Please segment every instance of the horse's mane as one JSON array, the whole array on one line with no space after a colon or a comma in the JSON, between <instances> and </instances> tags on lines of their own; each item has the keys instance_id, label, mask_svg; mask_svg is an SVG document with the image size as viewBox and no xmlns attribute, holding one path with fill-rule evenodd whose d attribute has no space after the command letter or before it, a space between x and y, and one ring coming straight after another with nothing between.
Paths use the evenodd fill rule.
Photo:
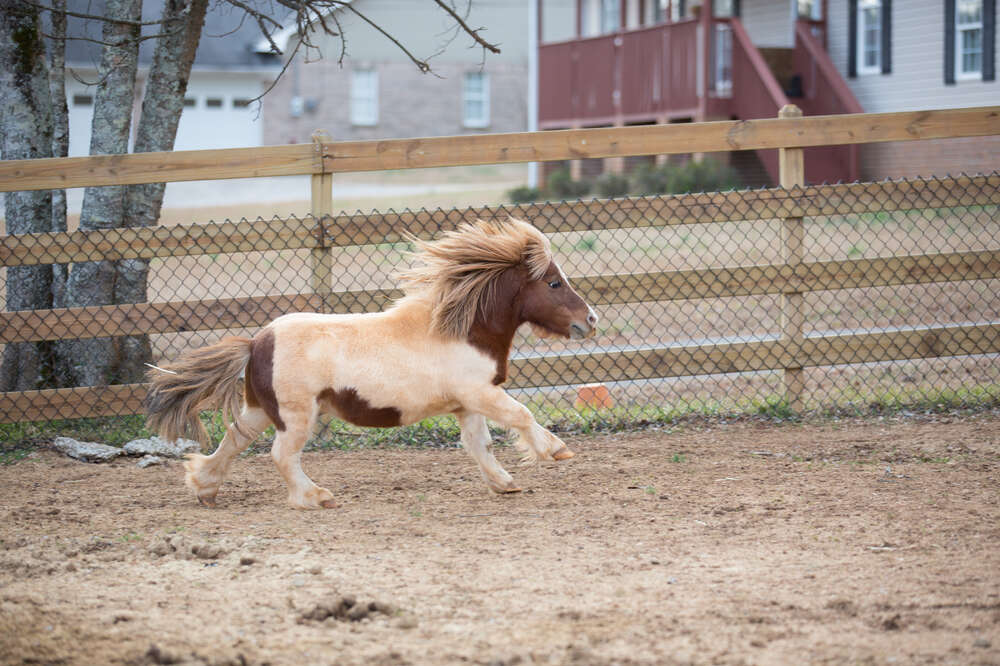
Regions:
<instances>
[{"instance_id":1,"label":"horse's mane","mask_svg":"<svg viewBox=\"0 0 1000 666\"><path fill-rule=\"evenodd\" d=\"M463 339L467 337L478 312L490 312L498 281L508 269L520 265L525 266L531 279L541 279L552 259L549 241L541 232L527 222L511 218L506 221L479 221L461 224L455 231L447 232L439 240L427 242L414 238L409 239L419 248L413 254L417 264L398 275L408 296L427 298L432 304L432 329L446 337Z\"/></svg>"}]
</instances>

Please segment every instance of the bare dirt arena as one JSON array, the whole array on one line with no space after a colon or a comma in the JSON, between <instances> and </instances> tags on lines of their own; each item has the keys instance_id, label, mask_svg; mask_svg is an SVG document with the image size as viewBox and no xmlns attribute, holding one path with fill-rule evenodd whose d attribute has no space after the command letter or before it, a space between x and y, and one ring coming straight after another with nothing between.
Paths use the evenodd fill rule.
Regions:
<instances>
[{"instance_id":1,"label":"bare dirt arena","mask_svg":"<svg viewBox=\"0 0 1000 666\"><path fill-rule=\"evenodd\" d=\"M340 508L315 513L291 510L269 455L239 460L214 509L201 508L182 485L180 463L140 469L130 462L90 466L43 450L0 470L0 662L53 664L701 664L889 663L998 664L1000 656L1000 416L897 423L873 421L780 426L747 424L568 438L575 460L515 470L516 451L503 447L498 455L525 490L503 498L488 493L469 457L460 450L369 450L308 453L305 470L339 496Z\"/></svg>"}]
</instances>

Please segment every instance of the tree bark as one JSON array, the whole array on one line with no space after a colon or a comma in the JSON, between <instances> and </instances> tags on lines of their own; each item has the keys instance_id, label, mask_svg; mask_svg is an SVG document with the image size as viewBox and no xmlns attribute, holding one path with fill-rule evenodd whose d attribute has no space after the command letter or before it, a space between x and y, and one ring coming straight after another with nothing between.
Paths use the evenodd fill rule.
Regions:
<instances>
[{"instance_id":1,"label":"tree bark","mask_svg":"<svg viewBox=\"0 0 1000 666\"><path fill-rule=\"evenodd\" d=\"M173 148L189 77L200 39L209 0L166 0L162 17L165 35L158 39L146 85L141 113L137 128L134 152L169 151ZM165 190L165 183L128 186L125 200L125 221L128 226L152 226L158 222ZM144 364L151 361L151 350L148 335L116 338L116 355L115 380L123 383L142 382L146 369ZM138 303L147 301L148 260L134 259L116 262L115 303Z\"/></svg>"},{"instance_id":2,"label":"tree bark","mask_svg":"<svg viewBox=\"0 0 1000 666\"><path fill-rule=\"evenodd\" d=\"M68 157L69 139L69 124L65 80L65 72L66 0L50 0L54 11L50 12L51 19L50 62L50 91L52 114L52 157ZM66 300L65 293L68 274L68 264L52 264L52 308L65 308ZM50 229L53 232L67 231L67 203L65 190L52 190L52 223Z\"/></svg>"},{"instance_id":3,"label":"tree bark","mask_svg":"<svg viewBox=\"0 0 1000 666\"><path fill-rule=\"evenodd\" d=\"M51 106L45 50L37 7L21 0L12 0L0 14L0 153L5 160L50 157L52 149ZM44 343L14 343L6 345L0 370L0 389L7 391L31 390L42 385L51 366L51 345ZM7 268L7 291L6 306L8 311L50 308L52 301L52 271L50 265L13 267ZM5 199L6 233L10 235L48 231L52 221L52 203L49 191L8 192Z\"/></svg>"},{"instance_id":4,"label":"tree bark","mask_svg":"<svg viewBox=\"0 0 1000 666\"><path fill-rule=\"evenodd\" d=\"M95 96L90 155L127 153L134 100L138 59L139 31L137 24L141 17L141 0L106 0L105 18L133 23L105 21L102 38L105 43L99 68L100 79ZM68 342L60 345L60 354L77 386L107 385L113 378L113 338L97 338ZM97 261L73 264L67 285L66 298L68 307L104 305L114 303L115 261ZM84 194L80 220L80 230L112 229L123 226L125 206L125 186L88 187Z\"/></svg>"}]
</instances>

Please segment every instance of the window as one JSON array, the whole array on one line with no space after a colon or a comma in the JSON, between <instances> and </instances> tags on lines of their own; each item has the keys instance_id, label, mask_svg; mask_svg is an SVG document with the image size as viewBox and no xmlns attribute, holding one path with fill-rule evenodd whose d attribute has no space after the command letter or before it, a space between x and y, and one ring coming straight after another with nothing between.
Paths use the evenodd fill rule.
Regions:
<instances>
[{"instance_id":1,"label":"window","mask_svg":"<svg viewBox=\"0 0 1000 666\"><path fill-rule=\"evenodd\" d=\"M802 19L811 20L822 20L822 4L821 0L798 0L797 4L798 8L798 17Z\"/></svg>"},{"instance_id":2,"label":"window","mask_svg":"<svg viewBox=\"0 0 1000 666\"><path fill-rule=\"evenodd\" d=\"M955 75L957 79L978 79L982 78L983 54L983 0L959 0L956 4L956 18L955 25L957 50L955 60L956 70Z\"/></svg>"},{"instance_id":3,"label":"window","mask_svg":"<svg viewBox=\"0 0 1000 666\"><path fill-rule=\"evenodd\" d=\"M184 97L183 104L184 108L192 108L196 106L196 99L191 97Z\"/></svg>"},{"instance_id":4,"label":"window","mask_svg":"<svg viewBox=\"0 0 1000 666\"><path fill-rule=\"evenodd\" d=\"M377 72L373 70L362 69L352 71L352 81L350 103L350 116L352 125L365 126L375 126L378 121L378 81Z\"/></svg>"},{"instance_id":5,"label":"window","mask_svg":"<svg viewBox=\"0 0 1000 666\"><path fill-rule=\"evenodd\" d=\"M73 106L78 106L82 107L91 106L93 103L93 96L86 94L74 94L72 98Z\"/></svg>"},{"instance_id":6,"label":"window","mask_svg":"<svg viewBox=\"0 0 1000 666\"><path fill-rule=\"evenodd\" d=\"M487 74L482 72L469 72L464 75L463 88L463 124L467 127L480 128L489 126L489 79Z\"/></svg>"},{"instance_id":7,"label":"window","mask_svg":"<svg viewBox=\"0 0 1000 666\"><path fill-rule=\"evenodd\" d=\"M996 0L945 0L944 40L945 44L944 59L944 79L946 84L955 84L958 80L967 81L975 80L995 81L996 77L995 57L996 35Z\"/></svg>"},{"instance_id":8,"label":"window","mask_svg":"<svg viewBox=\"0 0 1000 666\"><path fill-rule=\"evenodd\" d=\"M614 32L618 30L620 26L620 0L601 0L601 33L607 33Z\"/></svg>"},{"instance_id":9,"label":"window","mask_svg":"<svg viewBox=\"0 0 1000 666\"><path fill-rule=\"evenodd\" d=\"M882 37L881 14L881 0L860 0L858 10L857 70L859 74L866 74L877 73L881 71L881 45Z\"/></svg>"},{"instance_id":10,"label":"window","mask_svg":"<svg viewBox=\"0 0 1000 666\"><path fill-rule=\"evenodd\" d=\"M232 101L233 108L240 109L244 109L250 107L250 99L244 98L234 98Z\"/></svg>"},{"instance_id":11,"label":"window","mask_svg":"<svg viewBox=\"0 0 1000 666\"><path fill-rule=\"evenodd\" d=\"M215 109L221 109L223 106L223 100L220 98L207 98L205 102L206 108Z\"/></svg>"}]
</instances>

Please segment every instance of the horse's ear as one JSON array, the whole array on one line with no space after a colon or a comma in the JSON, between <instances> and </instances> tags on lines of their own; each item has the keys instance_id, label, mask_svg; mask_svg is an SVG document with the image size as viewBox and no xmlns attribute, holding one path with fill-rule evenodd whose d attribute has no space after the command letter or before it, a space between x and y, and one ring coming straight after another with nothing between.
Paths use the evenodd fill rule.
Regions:
<instances>
[{"instance_id":1,"label":"horse's ear","mask_svg":"<svg viewBox=\"0 0 1000 666\"><path fill-rule=\"evenodd\" d=\"M522 261L527 267L530 275L532 279L539 279L544 273L551 261L550 247L546 238L542 237L540 238L531 238L525 243L522 255Z\"/></svg>"}]
</instances>

